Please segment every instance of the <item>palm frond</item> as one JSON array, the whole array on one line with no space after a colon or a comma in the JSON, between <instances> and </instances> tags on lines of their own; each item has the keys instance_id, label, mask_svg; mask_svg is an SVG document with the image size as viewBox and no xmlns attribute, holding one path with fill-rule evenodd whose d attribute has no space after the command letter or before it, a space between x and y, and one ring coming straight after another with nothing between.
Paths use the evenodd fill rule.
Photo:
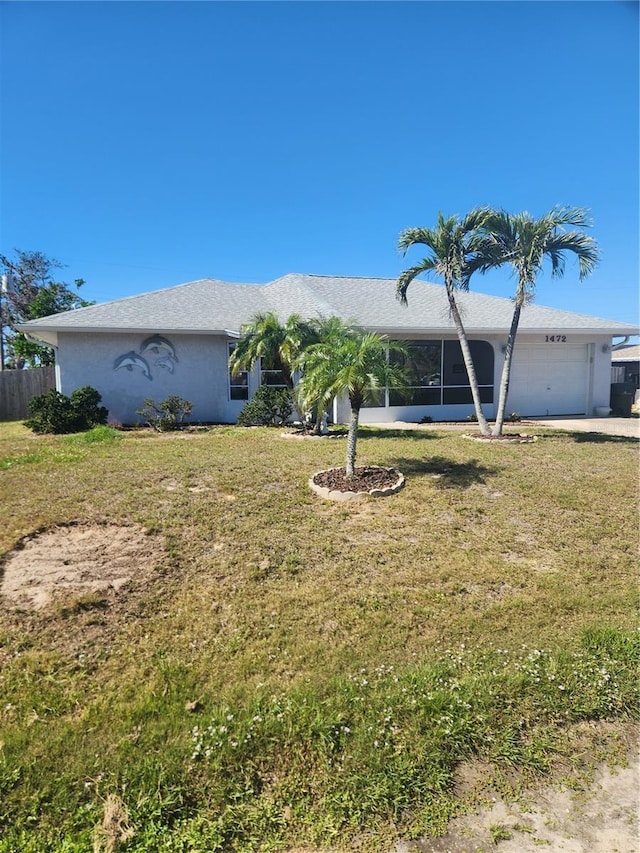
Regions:
<instances>
[{"instance_id":1,"label":"palm frond","mask_svg":"<svg viewBox=\"0 0 640 853\"><path fill-rule=\"evenodd\" d=\"M420 263L402 272L398 279L396 286L396 295L402 304L407 304L407 290L412 281L419 275L429 271L433 271L437 269L436 261L432 258L424 258Z\"/></svg>"},{"instance_id":2,"label":"palm frond","mask_svg":"<svg viewBox=\"0 0 640 853\"><path fill-rule=\"evenodd\" d=\"M553 273L553 256L561 256L563 260L566 253L571 252L577 257L579 265L579 277L581 281L592 272L599 260L600 255L598 246L594 238L579 231L553 233L548 237L545 250L552 262L552 275ZM561 271L555 273L556 277L560 277L564 271L564 262Z\"/></svg>"},{"instance_id":3,"label":"palm frond","mask_svg":"<svg viewBox=\"0 0 640 853\"><path fill-rule=\"evenodd\" d=\"M416 245L421 245L431 250L431 252L437 253L439 246L439 233L436 229L418 228L409 228L401 232L398 241L398 249L404 256L409 249Z\"/></svg>"},{"instance_id":4,"label":"palm frond","mask_svg":"<svg viewBox=\"0 0 640 853\"><path fill-rule=\"evenodd\" d=\"M548 223L550 227L560 227L565 225L569 225L581 227L592 227L593 223L589 210L585 208L556 205L544 218Z\"/></svg>"}]
</instances>

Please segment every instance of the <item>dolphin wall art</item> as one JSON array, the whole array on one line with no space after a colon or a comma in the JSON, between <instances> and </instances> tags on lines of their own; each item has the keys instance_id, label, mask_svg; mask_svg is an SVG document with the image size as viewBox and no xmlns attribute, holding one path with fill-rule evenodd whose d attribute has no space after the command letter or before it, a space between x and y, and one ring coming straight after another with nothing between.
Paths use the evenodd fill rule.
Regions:
<instances>
[{"instance_id":1,"label":"dolphin wall art","mask_svg":"<svg viewBox=\"0 0 640 853\"><path fill-rule=\"evenodd\" d=\"M145 339L140 346L140 353L143 355L149 351L157 355L161 353L166 353L177 362L178 360L172 343L166 338L158 334L156 334Z\"/></svg>"},{"instance_id":2,"label":"dolphin wall art","mask_svg":"<svg viewBox=\"0 0 640 853\"><path fill-rule=\"evenodd\" d=\"M170 373L174 373L176 358L170 354L166 354L154 360L154 365L161 367L165 369Z\"/></svg>"},{"instance_id":3,"label":"dolphin wall art","mask_svg":"<svg viewBox=\"0 0 640 853\"><path fill-rule=\"evenodd\" d=\"M148 362L134 351L132 350L120 356L115 360L113 369L114 371L125 367L131 373L135 367L140 368L140 369L147 379L152 380Z\"/></svg>"}]
</instances>

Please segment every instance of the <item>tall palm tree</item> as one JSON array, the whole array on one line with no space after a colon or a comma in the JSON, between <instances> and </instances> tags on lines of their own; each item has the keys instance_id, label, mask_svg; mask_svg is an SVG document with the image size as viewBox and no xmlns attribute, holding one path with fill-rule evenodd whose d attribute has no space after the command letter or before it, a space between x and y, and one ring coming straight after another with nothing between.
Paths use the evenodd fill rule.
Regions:
<instances>
[{"instance_id":1,"label":"tall palm tree","mask_svg":"<svg viewBox=\"0 0 640 853\"><path fill-rule=\"evenodd\" d=\"M401 233L398 244L404 255L414 245L425 245L429 253L419 263L401 273L397 283L397 295L402 303L407 304L407 291L410 284L418 275L428 272L442 279L446 290L450 311L457 333L468 377L478 424L483 435L491 434L482 407L477 377L466 333L456 299L456 289L468 290L471 275L475 269L469 262L477 249L476 244L481 229L493 213L491 209L483 207L473 209L461 219L456 215L446 218L439 212L437 226L433 229L423 228L410 228Z\"/></svg>"},{"instance_id":2,"label":"tall palm tree","mask_svg":"<svg viewBox=\"0 0 640 853\"><path fill-rule=\"evenodd\" d=\"M498 405L493 434L498 436L502 434L516 337L522 310L534 297L536 280L546 259L550 261L552 278L561 278L564 274L567 254L572 253L578 259L579 277L581 281L591 273L599 259L599 250L595 240L580 230L565 230L565 226L589 227L591 223L587 209L557 206L537 220L526 212L514 215L501 211L493 213L483 226L484 235L477 246L477 253L472 265L483 272L506 264L512 267L517 277L517 284L514 299L514 310L506 347L500 384Z\"/></svg>"},{"instance_id":3,"label":"tall palm tree","mask_svg":"<svg viewBox=\"0 0 640 853\"><path fill-rule=\"evenodd\" d=\"M356 447L360 412L362 407L376 392L387 387L403 387L406 383L403 370L399 365L388 362L388 350L405 351L401 342L388 341L382 336L344 323L336 318L331 318L332 331L324 340L305 349L301 359L303 374L301 381L302 399L307 403L321 401L325 406L334 396L348 395L351 409L345 465L345 473L347 477L355 476Z\"/></svg>"},{"instance_id":4,"label":"tall palm tree","mask_svg":"<svg viewBox=\"0 0 640 853\"><path fill-rule=\"evenodd\" d=\"M236 375L242 370L250 370L263 358L267 364L280 366L284 384L291 393L299 415L299 405L296 397L294 377L296 360L306 345L316 340L316 331L311 323L302 319L301 315L291 314L282 325L275 312L257 314L250 323L242 326L240 338L228 360L232 375Z\"/></svg>"}]
</instances>

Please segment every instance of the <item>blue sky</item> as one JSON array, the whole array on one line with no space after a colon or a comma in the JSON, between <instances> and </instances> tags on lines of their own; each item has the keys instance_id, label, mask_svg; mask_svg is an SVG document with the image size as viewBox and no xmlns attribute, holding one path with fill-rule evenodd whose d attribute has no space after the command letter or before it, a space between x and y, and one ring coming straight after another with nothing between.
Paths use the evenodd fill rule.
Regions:
<instances>
[{"instance_id":1,"label":"blue sky","mask_svg":"<svg viewBox=\"0 0 640 853\"><path fill-rule=\"evenodd\" d=\"M66 264L64 279L86 278L83 296L100 302L205 277L262 283L290 272L392 277L420 257L416 249L404 260L396 250L398 234L406 227L434 225L438 212L463 213L480 203L540 215L557 204L589 207L603 258L596 272L581 284L572 261L560 282L546 274L538 281L537 303L637 324L638 318L638 4L633 2L474 2L2 2L0 251L40 250ZM474 290L510 296L514 282L506 271L472 281Z\"/></svg>"}]
</instances>

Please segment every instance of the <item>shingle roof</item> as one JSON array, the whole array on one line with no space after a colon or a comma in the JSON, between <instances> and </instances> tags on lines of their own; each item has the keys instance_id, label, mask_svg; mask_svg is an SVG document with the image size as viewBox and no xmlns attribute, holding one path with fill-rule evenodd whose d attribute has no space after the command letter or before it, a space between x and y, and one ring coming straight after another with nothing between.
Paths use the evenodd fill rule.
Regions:
<instances>
[{"instance_id":1,"label":"shingle roof","mask_svg":"<svg viewBox=\"0 0 640 853\"><path fill-rule=\"evenodd\" d=\"M92 331L236 332L259 312L273 311L283 319L294 312L306 316L338 316L366 327L391 332L445 333L454 330L443 285L416 280L408 291L408 306L400 305L395 296L396 279L325 276L292 273L266 284L241 284L205 279L59 314L22 324L19 328L36 336L39 331ZM627 324L541 306L532 303L521 314L520 329L533 331L553 329L585 332L594 331L615 335L637 334L639 330ZM507 331L511 320L513 303L508 299L470 292L458 294L458 301L467 332Z\"/></svg>"},{"instance_id":2,"label":"shingle roof","mask_svg":"<svg viewBox=\"0 0 640 853\"><path fill-rule=\"evenodd\" d=\"M619 362L627 362L640 361L640 345L627 345L612 351L611 356L612 363Z\"/></svg>"}]
</instances>

